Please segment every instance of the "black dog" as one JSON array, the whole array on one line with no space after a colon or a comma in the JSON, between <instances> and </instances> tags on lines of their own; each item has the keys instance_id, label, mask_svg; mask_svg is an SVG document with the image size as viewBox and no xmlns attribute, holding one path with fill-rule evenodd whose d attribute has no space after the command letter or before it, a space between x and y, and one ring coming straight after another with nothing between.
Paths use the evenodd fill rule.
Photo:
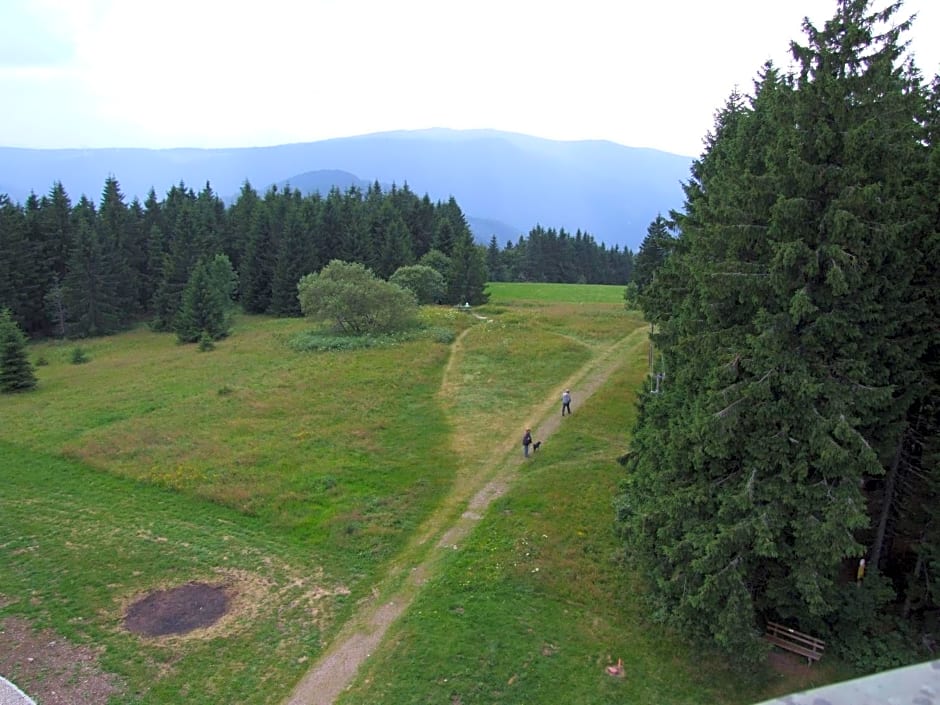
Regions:
<instances>
[{"instance_id":1,"label":"black dog","mask_svg":"<svg viewBox=\"0 0 940 705\"><path fill-rule=\"evenodd\" d=\"M540 447L542 442L540 441L538 441L533 444L533 451L538 451Z\"/></svg>"}]
</instances>

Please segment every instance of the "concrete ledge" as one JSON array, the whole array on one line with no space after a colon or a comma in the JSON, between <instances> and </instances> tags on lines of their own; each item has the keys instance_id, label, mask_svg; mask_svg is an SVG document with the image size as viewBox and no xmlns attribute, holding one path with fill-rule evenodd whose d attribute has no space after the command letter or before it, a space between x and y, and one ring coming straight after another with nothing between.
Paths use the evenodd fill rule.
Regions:
<instances>
[{"instance_id":1,"label":"concrete ledge","mask_svg":"<svg viewBox=\"0 0 940 705\"><path fill-rule=\"evenodd\" d=\"M0 705L36 705L34 700L30 698L24 693L14 684L0 675Z\"/></svg>"},{"instance_id":2,"label":"concrete ledge","mask_svg":"<svg viewBox=\"0 0 940 705\"><path fill-rule=\"evenodd\" d=\"M940 659L928 662L884 672L767 701L758 705L940 705Z\"/></svg>"}]
</instances>

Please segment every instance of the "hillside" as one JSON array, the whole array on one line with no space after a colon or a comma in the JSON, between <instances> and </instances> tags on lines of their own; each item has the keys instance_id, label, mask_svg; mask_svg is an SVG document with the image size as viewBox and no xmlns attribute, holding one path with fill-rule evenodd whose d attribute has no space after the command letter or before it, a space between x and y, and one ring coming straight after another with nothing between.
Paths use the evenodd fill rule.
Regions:
<instances>
[{"instance_id":1,"label":"hillside","mask_svg":"<svg viewBox=\"0 0 940 705\"><path fill-rule=\"evenodd\" d=\"M408 184L412 191L439 201L454 195L481 241L495 233L501 242L515 234L524 234L535 225L586 231L610 246L637 248L650 221L682 203L681 181L686 180L692 158L648 149L639 149L601 141L562 142L497 131L433 129L382 133L299 144L237 149L131 149L39 150L0 147L0 182L12 199L23 202L30 193L45 194L55 180L61 180L74 202L82 193L96 200L108 175L115 175L128 198L145 196L152 186L161 197L169 187L182 181L198 190L208 181L222 197L232 198L246 179L259 190L283 182L301 188L311 179L319 191L325 189L323 178L308 176L312 172L334 171L335 184L343 189L354 183Z\"/></svg>"},{"instance_id":2,"label":"hillside","mask_svg":"<svg viewBox=\"0 0 940 705\"><path fill-rule=\"evenodd\" d=\"M73 366L70 346L51 341L31 346L31 354L45 358L34 393L4 396L0 436L0 530L5 548L0 579L0 670L38 700L102 705L110 703L282 705L306 674L340 651L348 633L375 635L376 616L389 630L341 697L343 703L570 703L631 702L670 705L744 705L793 688L790 680L735 674L726 664L645 617L641 575L622 559L610 501L624 473L616 459L627 445L635 412L634 395L646 373L646 323L623 309L621 287L503 284L470 316L442 307L423 308L429 334L381 348L303 353L288 342L310 330L310 320L238 315L231 336L204 354L144 325L120 335L81 341L89 362ZM203 601L182 601L161 614L162 636L139 630L138 608L198 587L227 594L226 611L195 629L181 618L206 612ZM525 423L544 444L536 455L524 460L518 440ZM77 690L95 675L111 688L96 700ZM610 679L603 667L621 656L630 667L629 678ZM566 387L573 389L573 416L560 419L557 396ZM826 661L806 675L818 681L833 680Z\"/></svg>"}]
</instances>

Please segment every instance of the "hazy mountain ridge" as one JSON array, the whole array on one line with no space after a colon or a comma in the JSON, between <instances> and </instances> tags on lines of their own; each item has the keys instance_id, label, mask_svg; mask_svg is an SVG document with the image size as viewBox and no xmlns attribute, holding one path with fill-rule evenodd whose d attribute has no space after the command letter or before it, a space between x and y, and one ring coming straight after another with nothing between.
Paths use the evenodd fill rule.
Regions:
<instances>
[{"instance_id":1,"label":"hazy mountain ridge","mask_svg":"<svg viewBox=\"0 0 940 705\"><path fill-rule=\"evenodd\" d=\"M317 192L325 197L334 186L343 192L354 186L364 191L373 183L360 178L354 174L339 169L321 169L292 176L277 183L278 188L290 188L298 190L306 195ZM380 184L384 191L387 185ZM237 196L225 200L234 200Z\"/></svg>"},{"instance_id":2,"label":"hazy mountain ridge","mask_svg":"<svg viewBox=\"0 0 940 705\"><path fill-rule=\"evenodd\" d=\"M499 131L435 129L379 133L307 143L236 149L137 149L39 150L0 147L0 183L11 184L8 194L22 203L30 193L45 194L58 179L75 202L83 193L96 201L108 175L116 176L128 200L135 196L143 199L152 186L160 197L179 181L198 191L209 181L214 191L226 199L236 195L246 179L261 193L271 185L287 183L304 191L326 190L322 172L334 172L342 190L352 183L407 184L418 196L428 192L433 201L455 197L481 240L488 240L490 234L480 230L488 220L503 226L502 232L493 231L502 245L507 231L524 234L535 225L586 231L604 243L637 248L655 215L682 206L681 182L687 179L692 158L649 149L632 148L605 141L561 142ZM316 180L316 187L307 189L301 183Z\"/></svg>"}]
</instances>

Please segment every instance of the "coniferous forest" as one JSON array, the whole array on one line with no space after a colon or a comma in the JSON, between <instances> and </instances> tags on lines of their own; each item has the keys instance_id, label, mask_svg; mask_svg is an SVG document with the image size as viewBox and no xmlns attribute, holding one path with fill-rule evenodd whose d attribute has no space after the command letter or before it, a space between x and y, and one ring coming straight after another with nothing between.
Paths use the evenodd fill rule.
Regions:
<instances>
[{"instance_id":1,"label":"coniferous forest","mask_svg":"<svg viewBox=\"0 0 940 705\"><path fill-rule=\"evenodd\" d=\"M926 81L903 53L903 36L910 23L897 3L875 12L866 0L842 0L833 19L820 28L806 22L804 43L791 44L795 68L786 74L768 63L758 75L752 96L733 93L717 114L703 155L694 163L683 210L652 228L635 261L640 303L654 330L649 386L643 396L618 506L618 521L630 557L648 577L654 615L699 639L717 645L740 659L761 657L761 634L768 619L826 639L828 649L871 671L937 656L940 639L940 422L938 313L940 230L940 80Z\"/></svg>"},{"instance_id":2,"label":"coniferous forest","mask_svg":"<svg viewBox=\"0 0 940 705\"><path fill-rule=\"evenodd\" d=\"M468 224L455 198L433 204L427 195L421 199L405 185L383 192L378 182L368 189L331 190L326 196L273 187L262 196L247 183L229 207L208 184L198 193L182 183L170 189L162 201L152 189L144 202L126 199L115 176L106 179L99 204L82 195L75 204L59 182L43 197L32 195L21 205L0 194L0 309L10 309L14 321L30 336L85 337L115 333L140 320L149 320L156 330L175 330L189 280L218 256L226 257L236 280L235 297L246 312L299 317L297 281L335 259L363 264L385 280L403 265L426 264L440 271L448 285L444 303L482 303L486 280L625 284L632 270L632 252L597 244L590 235L535 227L529 235L500 249L494 238L488 248L474 243Z\"/></svg>"}]
</instances>

